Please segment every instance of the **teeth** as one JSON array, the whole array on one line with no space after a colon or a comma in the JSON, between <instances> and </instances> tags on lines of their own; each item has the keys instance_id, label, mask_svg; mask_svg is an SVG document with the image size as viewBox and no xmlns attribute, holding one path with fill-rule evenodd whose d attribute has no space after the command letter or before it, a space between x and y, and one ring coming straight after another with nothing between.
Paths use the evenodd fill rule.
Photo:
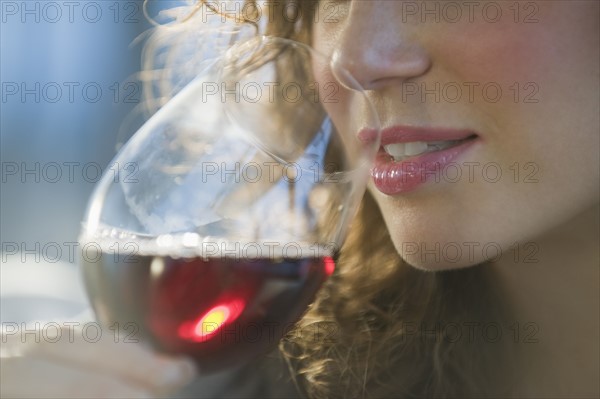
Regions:
<instances>
[{"instance_id":1,"label":"teeth","mask_svg":"<svg viewBox=\"0 0 600 399\"><path fill-rule=\"evenodd\" d=\"M396 144L392 144L384 146L385 151L390 155L394 157L401 157L405 156L405 144L403 143L394 143Z\"/></svg>"},{"instance_id":2,"label":"teeth","mask_svg":"<svg viewBox=\"0 0 600 399\"><path fill-rule=\"evenodd\" d=\"M400 161L407 157L418 155L423 153L442 150L451 146L461 140L457 140L453 141L423 142L422 141L403 143L396 143L383 146L386 153L393 157L395 161Z\"/></svg>"},{"instance_id":3,"label":"teeth","mask_svg":"<svg viewBox=\"0 0 600 399\"><path fill-rule=\"evenodd\" d=\"M428 150L428 144L424 142L408 142L410 143L405 143L405 155L407 156L411 156L420 154Z\"/></svg>"}]
</instances>

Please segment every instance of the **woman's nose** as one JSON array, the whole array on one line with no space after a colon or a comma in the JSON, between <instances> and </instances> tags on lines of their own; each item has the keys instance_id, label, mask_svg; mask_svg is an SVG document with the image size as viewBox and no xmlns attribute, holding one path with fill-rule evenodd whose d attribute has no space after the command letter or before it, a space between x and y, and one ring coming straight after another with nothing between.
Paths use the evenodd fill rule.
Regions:
<instances>
[{"instance_id":1,"label":"woman's nose","mask_svg":"<svg viewBox=\"0 0 600 399\"><path fill-rule=\"evenodd\" d=\"M425 48L411 37L401 22L399 1L372 1L352 1L347 17L341 22L342 26L337 39L332 60L334 70L349 72L357 83L365 90L377 90L389 85L399 84L409 79L413 79L426 73L431 65L431 59Z\"/></svg>"}]
</instances>

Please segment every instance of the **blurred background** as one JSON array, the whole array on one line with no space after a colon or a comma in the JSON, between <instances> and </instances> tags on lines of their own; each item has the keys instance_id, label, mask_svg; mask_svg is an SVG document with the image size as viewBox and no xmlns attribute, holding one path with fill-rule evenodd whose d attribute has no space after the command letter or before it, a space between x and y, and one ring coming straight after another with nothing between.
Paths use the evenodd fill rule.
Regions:
<instances>
[{"instance_id":1,"label":"blurred background","mask_svg":"<svg viewBox=\"0 0 600 399\"><path fill-rule=\"evenodd\" d=\"M62 320L81 316L88 307L77 264L81 250L77 241L88 200L95 185L103 175L109 174L116 179L125 179L133 171L111 161L119 149L151 115L191 80L222 51L240 34L233 31L234 22L210 10L198 11L196 0L128 0L78 1L18 1L0 0L0 71L1 91L0 114L1 181L0 198L1 243L0 298L0 323L20 323L35 320ZM239 10L241 1L227 0L218 4L226 10ZM144 64L143 57L153 62ZM150 51L143 49L150 42Z\"/></svg>"},{"instance_id":2,"label":"blurred background","mask_svg":"<svg viewBox=\"0 0 600 399\"><path fill-rule=\"evenodd\" d=\"M110 165L119 143L127 139L141 124L146 116L140 112L142 97L139 79L141 44L133 41L152 26L143 15L142 0L120 1L1 1L0 64L1 93L0 128L2 174L0 204L2 266L0 280L1 309L0 316L2 323L66 317L82 310L85 300L77 270L77 238L88 198L95 184L102 174L127 172ZM167 8L177 2L165 1Z\"/></svg>"}]
</instances>

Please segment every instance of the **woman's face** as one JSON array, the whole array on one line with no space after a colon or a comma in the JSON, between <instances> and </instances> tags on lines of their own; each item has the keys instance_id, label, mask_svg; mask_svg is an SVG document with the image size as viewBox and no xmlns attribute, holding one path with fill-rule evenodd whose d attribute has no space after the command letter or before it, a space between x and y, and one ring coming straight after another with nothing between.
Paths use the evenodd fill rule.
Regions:
<instances>
[{"instance_id":1,"label":"woman's face","mask_svg":"<svg viewBox=\"0 0 600 399\"><path fill-rule=\"evenodd\" d=\"M375 177L369 187L381 210L395 246L401 256L416 267L432 270L468 266L505 254L524 256L536 249L535 239L552 227L568 220L584 209L598 202L600 129L599 114L599 3L595 1L572 1L506 2L384 1L363 1L333 2L322 1L314 22L313 46L324 54L333 54L335 66L347 69L365 89L380 117L383 143L374 170ZM361 115L351 91L344 91L338 102L324 104L335 123L340 125L347 115ZM317 79L324 83L333 78L326 72L317 70Z\"/></svg>"}]
</instances>

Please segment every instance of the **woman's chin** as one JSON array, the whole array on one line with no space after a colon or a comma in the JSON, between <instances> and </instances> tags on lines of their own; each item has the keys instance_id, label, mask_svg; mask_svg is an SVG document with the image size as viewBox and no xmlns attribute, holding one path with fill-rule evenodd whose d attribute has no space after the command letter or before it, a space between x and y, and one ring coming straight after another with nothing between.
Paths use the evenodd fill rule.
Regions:
<instances>
[{"instance_id":1,"label":"woman's chin","mask_svg":"<svg viewBox=\"0 0 600 399\"><path fill-rule=\"evenodd\" d=\"M456 261L450 261L442 259L435 259L433 252L427 256L415 255L406 255L400 254L403 260L410 266L423 271L430 272L446 271L449 270L462 269L478 265L484 261L478 262Z\"/></svg>"},{"instance_id":2,"label":"woman's chin","mask_svg":"<svg viewBox=\"0 0 600 399\"><path fill-rule=\"evenodd\" d=\"M477 242L472 242L460 243L456 241L440 242L430 242L426 241L416 242L410 242L404 241L400 243L395 243L396 250L403 260L411 266L418 269L431 272L467 268L498 258L502 251L499 246L488 246L484 248Z\"/></svg>"}]
</instances>

